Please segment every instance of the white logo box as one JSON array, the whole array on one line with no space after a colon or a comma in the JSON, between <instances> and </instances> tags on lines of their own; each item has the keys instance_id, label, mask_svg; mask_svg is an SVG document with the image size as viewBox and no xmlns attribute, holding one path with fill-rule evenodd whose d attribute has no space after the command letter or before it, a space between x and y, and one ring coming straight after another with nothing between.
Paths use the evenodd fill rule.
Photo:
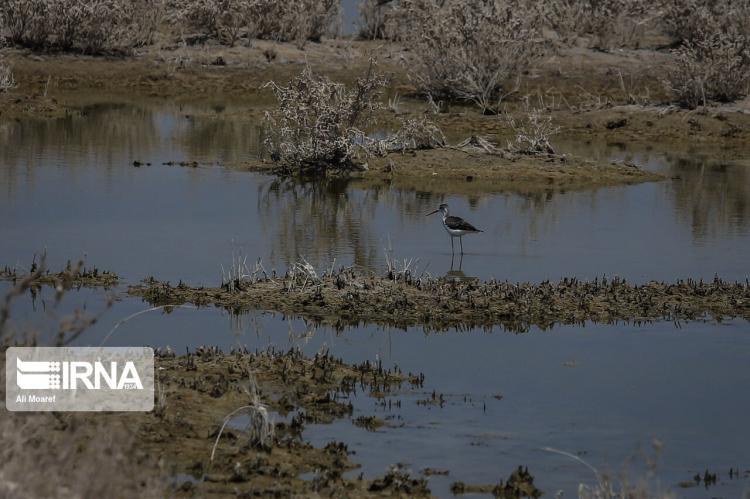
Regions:
<instances>
[{"instance_id":1,"label":"white logo box","mask_svg":"<svg viewBox=\"0 0 750 499\"><path fill-rule=\"evenodd\" d=\"M10 347L6 352L5 364L6 382L6 408L11 411L152 411L154 404L154 353L152 348L144 347Z\"/></svg>"}]
</instances>

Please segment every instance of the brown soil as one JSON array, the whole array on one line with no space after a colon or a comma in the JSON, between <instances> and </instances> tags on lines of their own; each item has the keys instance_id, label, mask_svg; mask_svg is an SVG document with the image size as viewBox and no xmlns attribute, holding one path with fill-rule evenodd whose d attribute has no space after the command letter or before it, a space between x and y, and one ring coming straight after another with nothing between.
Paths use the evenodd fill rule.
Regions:
<instances>
[{"instance_id":1,"label":"brown soil","mask_svg":"<svg viewBox=\"0 0 750 499\"><path fill-rule=\"evenodd\" d=\"M447 278L434 279L407 274L382 277L362 274L348 269L318 278L291 276L236 283L232 293L226 288L192 288L183 284L176 286L150 279L129 288L128 292L154 305L176 305L186 303L224 307L233 310L260 309L300 315L317 322L340 328L365 322L403 327L418 326L431 330L458 328L501 326L514 331L526 331L532 324L547 329L556 323L577 324L586 321L609 323L617 321L690 320L706 316L750 318L750 283L726 283L718 279L710 282L684 281L673 283L652 282L642 285L632 285L620 279L598 279L587 282L567 278L557 283L521 284L493 281L456 280Z\"/></svg>"}]
</instances>

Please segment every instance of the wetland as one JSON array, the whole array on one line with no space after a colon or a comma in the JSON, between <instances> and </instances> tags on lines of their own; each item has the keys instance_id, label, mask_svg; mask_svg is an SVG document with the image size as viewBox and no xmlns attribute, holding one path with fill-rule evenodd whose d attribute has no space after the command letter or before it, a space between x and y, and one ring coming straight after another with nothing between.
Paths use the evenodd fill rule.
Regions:
<instances>
[{"instance_id":1,"label":"wetland","mask_svg":"<svg viewBox=\"0 0 750 499\"><path fill-rule=\"evenodd\" d=\"M527 69L500 109L480 109L470 100L426 98L415 75L417 48L398 40L361 40L347 35L301 44L261 39L229 46L210 38L190 43L163 28L155 42L129 54L95 55L0 45L0 64L11 66L18 86L0 94L0 294L0 331L5 344L52 344L69 336L71 345L152 346L156 353L155 409L148 413L4 414L1 429L6 445L0 489L11 494L29 463L19 451L29 442L84 468L100 462L102 472L81 495L116 489L121 497L396 496L595 497L604 482L651 497L744 497L750 489L750 401L743 388L750 384L750 156L750 102L747 97L686 108L665 91L661 71L677 62L663 34L643 36L642 44L602 50L583 41L549 50ZM268 81L287 86L307 70L353 89L373 65L388 78L371 121L353 143L357 147L398 136L406 120L427 120L440 130L441 140L356 158L356 169L331 168L320 175L298 175L268 154L268 114L278 109ZM549 137L550 150L519 150L514 141L530 104L560 130ZM464 236L465 254L453 250L438 217L424 217L443 203L484 232ZM34 488L34 497L78 490L76 473L48 462L59 489ZM34 430L26 440L18 436L20 427Z\"/></svg>"}]
</instances>

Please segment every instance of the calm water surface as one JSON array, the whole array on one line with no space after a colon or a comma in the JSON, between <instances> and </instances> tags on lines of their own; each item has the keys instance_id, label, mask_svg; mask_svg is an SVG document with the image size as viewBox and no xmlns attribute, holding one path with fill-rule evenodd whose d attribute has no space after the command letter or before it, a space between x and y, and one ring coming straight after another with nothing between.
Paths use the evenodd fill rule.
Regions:
<instances>
[{"instance_id":1,"label":"calm water surface","mask_svg":"<svg viewBox=\"0 0 750 499\"><path fill-rule=\"evenodd\" d=\"M475 277L536 281L571 276L619 275L634 280L722 277L739 281L749 277L750 168L742 164L712 161L697 151L628 150L616 145L561 144L561 148L606 160L626 158L670 177L666 182L592 190L521 195L507 192L455 195L342 181L295 183L222 167L258 155L261 132L255 122L223 117L221 108L182 109L168 105L92 105L83 115L55 121L0 124L0 265L28 266L32 255L46 249L51 268L60 268L68 258L85 257L87 262L114 271L131 283L148 276L214 286L234 253L262 259L265 268L282 270L301 255L316 266L355 265L370 269L383 269L387 252L398 258L415 258L417 268L436 276L459 271ZM346 440L367 477L384 471L388 465L401 461L415 471L428 467L450 469L450 476L430 478L434 492L448 496L450 481L493 482L506 477L517 464L528 464L549 496L559 489L574 497L578 482L593 481L585 467L542 449L548 446L576 453L600 469L638 478L647 473L644 457L655 438L664 443L655 477L667 489L707 468L722 475L716 488L677 488L680 497L740 497L748 488L748 478L728 480L728 467L750 470L750 395L750 328L746 322L631 325L563 327L517 335L497 330L433 334L368 327L339 331L307 325L302 320L266 313L232 316L215 309L175 309L171 314L151 313L125 323L106 342L112 345L170 345L177 351L203 344L257 348L297 345L311 353L326 348L350 361L377 360L426 375L425 389L395 394L402 408L384 409L365 396L354 399L355 415L376 413L390 423L373 435L344 421L306 429L306 436L319 445L336 438ZM57 318L79 305L103 316L81 343L98 344L119 320L145 307L138 300L121 297L107 310L102 290L69 293L57 308L49 292L19 300L14 311L15 324L49 335ZM487 232L464 241L467 254L451 261L450 243L437 219L423 216L442 202ZM435 390L446 397L444 408L418 405ZM200 162L198 168L161 165L182 160ZM134 160L152 165L133 167Z\"/></svg>"},{"instance_id":2,"label":"calm water surface","mask_svg":"<svg viewBox=\"0 0 750 499\"><path fill-rule=\"evenodd\" d=\"M165 105L153 108L122 105L90 107L84 116L45 122L5 123L0 129L0 229L3 264L28 264L32 254L47 249L52 267L61 265L69 258L85 257L89 263L115 271L130 282L149 276L212 285L220 278L220 264L228 265L233 253L261 259L267 268L283 269L301 256L317 266L353 264L369 268L384 268L386 251L398 258L417 259L417 268L440 276L453 269L474 277L538 281L572 275L584 278L605 274L618 275L640 282L651 279L708 278L747 279L747 251L750 241L750 167L712 162L689 151L680 157L657 152L627 152L628 157L646 167L666 173L672 181L565 193L549 192L526 196L510 193L451 195L336 180L317 183L282 182L270 177L220 167L258 155L261 134L256 123L207 114L195 118L184 109ZM452 259L450 241L437 218L423 216L442 202L486 232L465 238L465 257ZM564 148L615 157L626 155L617 147L566 144ZM199 161L198 168L161 165L170 161ZM132 167L136 160L153 166Z\"/></svg>"}]
</instances>

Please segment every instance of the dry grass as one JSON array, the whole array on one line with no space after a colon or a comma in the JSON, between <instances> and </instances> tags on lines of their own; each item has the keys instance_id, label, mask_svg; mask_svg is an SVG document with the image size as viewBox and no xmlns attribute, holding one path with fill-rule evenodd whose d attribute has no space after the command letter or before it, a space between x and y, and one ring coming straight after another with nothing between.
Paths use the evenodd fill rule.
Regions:
<instances>
[{"instance_id":1,"label":"dry grass","mask_svg":"<svg viewBox=\"0 0 750 499\"><path fill-rule=\"evenodd\" d=\"M227 425L237 416L244 414L248 416L248 422L245 430L248 435L248 445L253 448L269 451L273 447L275 440L275 426L273 420L269 415L267 407L261 403L256 382L253 376L249 374L249 380L246 392L249 398L249 404L236 409L227 415L218 431L210 456L210 461L213 462L222 434Z\"/></svg>"},{"instance_id":2,"label":"dry grass","mask_svg":"<svg viewBox=\"0 0 750 499\"><path fill-rule=\"evenodd\" d=\"M8 91L17 87L17 84L15 80L14 75L10 67L4 64L0 64L0 93L8 92Z\"/></svg>"}]
</instances>

